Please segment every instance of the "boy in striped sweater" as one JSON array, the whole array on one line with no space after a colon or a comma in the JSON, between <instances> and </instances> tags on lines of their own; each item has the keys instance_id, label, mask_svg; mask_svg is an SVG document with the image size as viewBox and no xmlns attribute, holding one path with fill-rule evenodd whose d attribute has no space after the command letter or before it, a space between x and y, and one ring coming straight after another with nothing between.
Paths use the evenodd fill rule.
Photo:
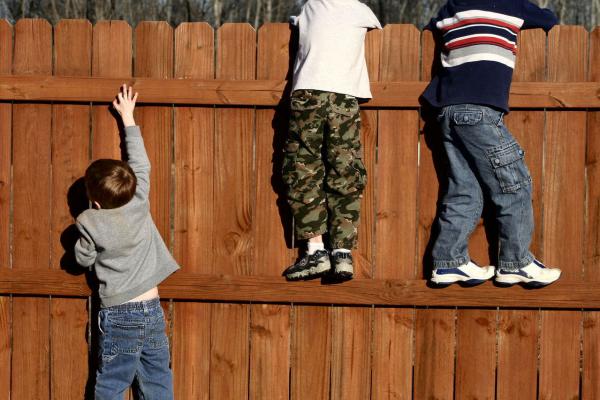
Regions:
<instances>
[{"instance_id":1,"label":"boy in striped sweater","mask_svg":"<svg viewBox=\"0 0 600 400\"><path fill-rule=\"evenodd\" d=\"M443 144L448 160L448 188L441 203L437 221L439 232L432 249L433 265L432 282L442 285L460 282L470 285L479 284L495 276L496 283L507 285L521 283L530 286L544 286L557 280L562 272L558 269L546 267L529 252L533 228L533 217L530 174L524 160L524 152L503 123L503 115L509 111L508 104L509 91L517 53L517 35L521 29L543 28L547 33L557 22L557 17L549 10L540 8L527 0L449 0L427 27L440 37L443 45L440 71L432 80L423 95L424 100L437 110L437 119L443 135ZM468 240L481 215L484 199L493 203L499 234L498 269L492 266L480 267L471 261L468 252Z\"/></svg>"}]
</instances>

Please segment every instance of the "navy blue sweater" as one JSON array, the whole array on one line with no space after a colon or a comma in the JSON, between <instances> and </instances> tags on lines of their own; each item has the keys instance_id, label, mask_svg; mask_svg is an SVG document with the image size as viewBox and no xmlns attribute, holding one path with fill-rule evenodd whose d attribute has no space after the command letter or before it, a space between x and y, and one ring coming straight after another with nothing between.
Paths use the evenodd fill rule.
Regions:
<instances>
[{"instance_id":1,"label":"navy blue sweater","mask_svg":"<svg viewBox=\"0 0 600 400\"><path fill-rule=\"evenodd\" d=\"M517 35L521 29L543 28L546 32L558 23L557 17L549 9L542 9L527 0L449 0L425 28L440 35L443 45L441 56L441 69L428 86L423 95L424 99L435 108L449 105L469 103L489 106L508 112L508 100L517 51Z\"/></svg>"}]
</instances>

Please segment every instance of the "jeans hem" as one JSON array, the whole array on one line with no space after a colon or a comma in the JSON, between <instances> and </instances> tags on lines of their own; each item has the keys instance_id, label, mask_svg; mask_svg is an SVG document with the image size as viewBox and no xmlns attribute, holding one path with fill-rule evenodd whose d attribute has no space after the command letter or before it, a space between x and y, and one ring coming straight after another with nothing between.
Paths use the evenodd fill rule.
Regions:
<instances>
[{"instance_id":1,"label":"jeans hem","mask_svg":"<svg viewBox=\"0 0 600 400\"><path fill-rule=\"evenodd\" d=\"M471 259L468 257L461 257L454 260L435 260L433 261L433 265L435 269L446 269L455 268L468 263Z\"/></svg>"},{"instance_id":2,"label":"jeans hem","mask_svg":"<svg viewBox=\"0 0 600 400\"><path fill-rule=\"evenodd\" d=\"M519 261L517 262L512 261L512 262L503 261L499 261L499 269L506 271L515 272L524 267L532 263L535 258L532 254L530 254L525 257Z\"/></svg>"}]
</instances>

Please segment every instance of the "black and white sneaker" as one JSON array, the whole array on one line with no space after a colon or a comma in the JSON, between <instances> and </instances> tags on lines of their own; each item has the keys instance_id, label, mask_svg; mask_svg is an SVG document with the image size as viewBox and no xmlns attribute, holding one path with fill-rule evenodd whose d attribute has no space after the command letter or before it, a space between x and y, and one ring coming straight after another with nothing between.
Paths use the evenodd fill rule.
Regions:
<instances>
[{"instance_id":1,"label":"black and white sneaker","mask_svg":"<svg viewBox=\"0 0 600 400\"><path fill-rule=\"evenodd\" d=\"M508 286L520 283L532 287L542 287L551 284L560 278L561 274L561 270L557 268L549 268L537 260L534 260L532 263L515 271L508 271L500 269L497 270L495 280L498 284Z\"/></svg>"},{"instance_id":2,"label":"black and white sneaker","mask_svg":"<svg viewBox=\"0 0 600 400\"><path fill-rule=\"evenodd\" d=\"M331 257L333 265L334 278L339 281L344 281L353 279L353 261L352 256L350 252L335 252Z\"/></svg>"},{"instance_id":3,"label":"black and white sneaker","mask_svg":"<svg viewBox=\"0 0 600 400\"><path fill-rule=\"evenodd\" d=\"M318 250L312 254L306 254L302 257L298 259L298 261L286 269L283 274L287 280L305 280L317 278L330 271L331 265L329 257L329 252L326 250Z\"/></svg>"},{"instance_id":4,"label":"black and white sneaker","mask_svg":"<svg viewBox=\"0 0 600 400\"><path fill-rule=\"evenodd\" d=\"M470 261L465 264L452 268L437 268L433 270L431 281L435 284L443 286L455 283L460 283L469 286L477 285L483 283L494 276L494 266L486 266L482 267L471 261Z\"/></svg>"}]
</instances>

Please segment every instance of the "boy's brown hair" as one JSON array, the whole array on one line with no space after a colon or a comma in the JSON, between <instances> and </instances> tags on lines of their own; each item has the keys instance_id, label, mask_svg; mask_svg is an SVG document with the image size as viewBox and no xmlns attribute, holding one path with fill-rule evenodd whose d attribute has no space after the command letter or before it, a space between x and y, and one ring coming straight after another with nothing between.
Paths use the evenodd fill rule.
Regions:
<instances>
[{"instance_id":1,"label":"boy's brown hair","mask_svg":"<svg viewBox=\"0 0 600 400\"><path fill-rule=\"evenodd\" d=\"M91 163L85 173L85 184L88 197L90 201L98 202L102 208L107 209L117 208L126 204L132 199L135 193L137 181L135 174L129 165L125 162L119 160L109 159L99 159Z\"/></svg>"}]
</instances>

